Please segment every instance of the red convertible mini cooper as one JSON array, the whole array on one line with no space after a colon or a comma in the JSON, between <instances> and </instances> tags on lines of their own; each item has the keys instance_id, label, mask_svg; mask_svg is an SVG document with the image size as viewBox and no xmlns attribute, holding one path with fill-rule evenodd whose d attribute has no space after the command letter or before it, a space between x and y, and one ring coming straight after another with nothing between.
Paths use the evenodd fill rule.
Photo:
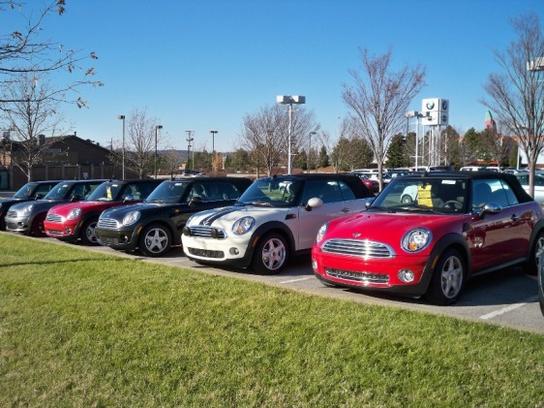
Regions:
<instances>
[{"instance_id":1,"label":"red convertible mini cooper","mask_svg":"<svg viewBox=\"0 0 544 408\"><path fill-rule=\"evenodd\" d=\"M513 176L494 173L435 173L402 177L394 180L372 203L366 210L357 214L336 219L322 226L312 250L312 266L317 277L327 285L349 287L359 287L393 292L410 296L425 296L431 303L444 305L456 302L468 278L517 264L524 264L532 271L536 271L538 259L544 248L544 222L540 206L527 195Z\"/></svg>"},{"instance_id":2,"label":"red convertible mini cooper","mask_svg":"<svg viewBox=\"0 0 544 408\"><path fill-rule=\"evenodd\" d=\"M48 236L70 241L79 239L85 244L97 244L95 229L98 219L102 211L114 207L136 203L142 201L160 184L160 180L135 180L117 181L113 180L102 183L83 201L58 205L50 209L44 222L45 232Z\"/></svg>"}]
</instances>

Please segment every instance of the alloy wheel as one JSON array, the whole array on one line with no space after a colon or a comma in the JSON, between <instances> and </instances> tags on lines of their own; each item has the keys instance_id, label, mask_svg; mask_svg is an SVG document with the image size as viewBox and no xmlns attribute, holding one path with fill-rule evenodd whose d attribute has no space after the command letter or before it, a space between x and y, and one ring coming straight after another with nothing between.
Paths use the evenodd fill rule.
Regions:
<instances>
[{"instance_id":1,"label":"alloy wheel","mask_svg":"<svg viewBox=\"0 0 544 408\"><path fill-rule=\"evenodd\" d=\"M147 250L152 253L157 254L162 252L167 249L168 241L168 235L163 229L159 228L151 228L146 234L144 238L144 242Z\"/></svg>"},{"instance_id":2,"label":"alloy wheel","mask_svg":"<svg viewBox=\"0 0 544 408\"><path fill-rule=\"evenodd\" d=\"M85 230L85 234L88 242L92 243L94 244L98 242L95 230L97 223L96 221L88 224Z\"/></svg>"},{"instance_id":3,"label":"alloy wheel","mask_svg":"<svg viewBox=\"0 0 544 408\"><path fill-rule=\"evenodd\" d=\"M445 261L442 268L441 273L441 288L443 293L446 298L451 299L455 298L459 293L462 287L464 271L463 270L463 263L457 256L451 255Z\"/></svg>"},{"instance_id":4,"label":"alloy wheel","mask_svg":"<svg viewBox=\"0 0 544 408\"><path fill-rule=\"evenodd\" d=\"M537 268L537 271L539 271L540 265L540 258L544 251L544 236L540 236L537 240L535 247L535 264Z\"/></svg>"},{"instance_id":5,"label":"alloy wheel","mask_svg":"<svg viewBox=\"0 0 544 408\"><path fill-rule=\"evenodd\" d=\"M282 267L286 259L286 249L284 243L280 239L276 238L270 238L264 245L262 249L261 256L262 261L266 268L271 271L274 271Z\"/></svg>"}]
</instances>

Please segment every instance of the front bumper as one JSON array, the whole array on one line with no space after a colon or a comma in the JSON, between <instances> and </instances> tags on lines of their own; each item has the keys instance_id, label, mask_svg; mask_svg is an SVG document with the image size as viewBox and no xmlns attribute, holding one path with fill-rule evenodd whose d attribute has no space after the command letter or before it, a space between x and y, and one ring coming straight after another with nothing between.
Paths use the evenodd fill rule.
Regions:
<instances>
[{"instance_id":1,"label":"front bumper","mask_svg":"<svg viewBox=\"0 0 544 408\"><path fill-rule=\"evenodd\" d=\"M6 215L5 222L5 227L7 231L14 232L26 232L30 230L32 220L30 216L26 216L8 217Z\"/></svg>"},{"instance_id":2,"label":"front bumper","mask_svg":"<svg viewBox=\"0 0 544 408\"><path fill-rule=\"evenodd\" d=\"M118 229L109 229L96 227L95 233L100 244L118 250L130 251L135 249L138 245L138 239L141 228L139 224L138 226L134 227Z\"/></svg>"},{"instance_id":3,"label":"front bumper","mask_svg":"<svg viewBox=\"0 0 544 408\"><path fill-rule=\"evenodd\" d=\"M44 220L44 229L47 236L57 238L64 238L77 237L79 234L80 225L80 221L72 221L66 220L62 222L55 222Z\"/></svg>"},{"instance_id":4,"label":"front bumper","mask_svg":"<svg viewBox=\"0 0 544 408\"><path fill-rule=\"evenodd\" d=\"M211 263L223 264L240 267L247 267L250 254L249 250L251 234L247 233L242 236L229 236L226 238L214 238L191 236L182 233L182 242L185 253L187 257Z\"/></svg>"},{"instance_id":5,"label":"front bumper","mask_svg":"<svg viewBox=\"0 0 544 408\"><path fill-rule=\"evenodd\" d=\"M316 276L325 282L340 286L376 290L413 296L421 296L427 291L430 275L429 256L407 255L398 255L393 258L383 259L364 259L359 257L335 254L321 251L322 250L315 244L312 250L312 265ZM408 270L414 273L414 279L410 282L404 282L399 277L400 270Z\"/></svg>"}]
</instances>

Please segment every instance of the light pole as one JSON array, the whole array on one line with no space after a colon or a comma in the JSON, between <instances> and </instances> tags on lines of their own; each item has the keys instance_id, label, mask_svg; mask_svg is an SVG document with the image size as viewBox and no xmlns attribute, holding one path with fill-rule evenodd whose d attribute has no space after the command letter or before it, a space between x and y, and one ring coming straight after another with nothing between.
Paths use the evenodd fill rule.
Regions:
<instances>
[{"instance_id":1,"label":"light pole","mask_svg":"<svg viewBox=\"0 0 544 408\"><path fill-rule=\"evenodd\" d=\"M155 149L154 164L154 168L155 178L156 180L158 175L157 171L157 167L158 149L158 136L160 129L164 128L163 127L162 125L156 125L155 128Z\"/></svg>"},{"instance_id":2,"label":"light pole","mask_svg":"<svg viewBox=\"0 0 544 408\"><path fill-rule=\"evenodd\" d=\"M216 130L210 130L210 132L212 136L212 153L215 153L215 147L214 143L215 135L219 132Z\"/></svg>"},{"instance_id":3,"label":"light pole","mask_svg":"<svg viewBox=\"0 0 544 408\"><path fill-rule=\"evenodd\" d=\"M125 115L118 115L118 119L123 121L122 122L122 178L124 181L125 177L125 119Z\"/></svg>"},{"instance_id":4,"label":"light pole","mask_svg":"<svg viewBox=\"0 0 544 408\"><path fill-rule=\"evenodd\" d=\"M187 149L187 159L186 170L188 169L190 160L190 154L191 144L195 138L192 136L193 132L192 130L187 130L185 131L187 135L186 140L188 144Z\"/></svg>"},{"instance_id":5,"label":"light pole","mask_svg":"<svg viewBox=\"0 0 544 408\"><path fill-rule=\"evenodd\" d=\"M289 96L285 95L281 95L276 97L276 102L279 104L288 105L288 162L288 167L287 171L290 176L291 172L291 160L292 156L291 152L292 146L292 116L293 104L304 104L306 101L305 96L297 95L293 95Z\"/></svg>"},{"instance_id":6,"label":"light pole","mask_svg":"<svg viewBox=\"0 0 544 408\"><path fill-rule=\"evenodd\" d=\"M316 135L317 133L318 132L312 131L309 134L309 148L308 152L307 161L308 172L311 172L311 163L310 156L311 158L312 140L312 135Z\"/></svg>"}]
</instances>

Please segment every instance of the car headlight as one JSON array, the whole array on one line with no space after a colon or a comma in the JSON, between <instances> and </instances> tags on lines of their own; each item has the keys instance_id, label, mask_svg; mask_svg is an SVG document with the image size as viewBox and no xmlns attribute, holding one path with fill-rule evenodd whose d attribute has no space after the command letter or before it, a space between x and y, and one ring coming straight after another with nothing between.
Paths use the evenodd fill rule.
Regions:
<instances>
[{"instance_id":1,"label":"car headlight","mask_svg":"<svg viewBox=\"0 0 544 408\"><path fill-rule=\"evenodd\" d=\"M235 221L232 227L232 231L237 235L241 235L246 233L252 229L255 224L255 220L254 218L249 216L245 216Z\"/></svg>"},{"instance_id":2,"label":"car headlight","mask_svg":"<svg viewBox=\"0 0 544 408\"><path fill-rule=\"evenodd\" d=\"M327 231L328 227L328 223L326 223L322 225L318 231L316 238L316 242L318 242L318 243L323 240L324 236Z\"/></svg>"},{"instance_id":3,"label":"car headlight","mask_svg":"<svg viewBox=\"0 0 544 408\"><path fill-rule=\"evenodd\" d=\"M81 215L81 209L79 208L73 208L69 213L67 217L68 220L73 220L79 218Z\"/></svg>"},{"instance_id":4,"label":"car headlight","mask_svg":"<svg viewBox=\"0 0 544 408\"><path fill-rule=\"evenodd\" d=\"M125 216L123 219L122 224L126 226L129 225L131 225L135 223L139 220L141 215L140 211L132 211L125 215Z\"/></svg>"},{"instance_id":5,"label":"car headlight","mask_svg":"<svg viewBox=\"0 0 544 408\"><path fill-rule=\"evenodd\" d=\"M426 247L431 242L432 236L431 232L425 228L416 228L406 233L402 239L401 244L402 249L406 251L411 253L420 251Z\"/></svg>"}]
</instances>

